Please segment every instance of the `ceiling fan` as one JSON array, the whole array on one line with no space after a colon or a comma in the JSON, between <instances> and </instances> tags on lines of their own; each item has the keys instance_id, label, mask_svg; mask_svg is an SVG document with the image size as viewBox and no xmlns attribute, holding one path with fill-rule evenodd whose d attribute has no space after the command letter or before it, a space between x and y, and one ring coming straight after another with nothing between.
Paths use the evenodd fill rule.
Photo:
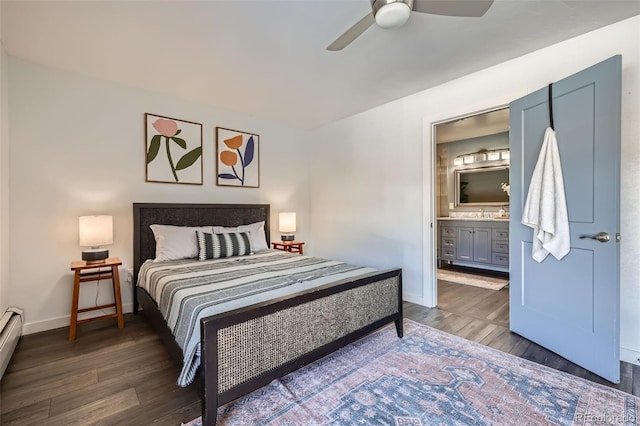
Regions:
<instances>
[{"instance_id":1,"label":"ceiling fan","mask_svg":"<svg viewBox=\"0 0 640 426\"><path fill-rule=\"evenodd\" d=\"M380 27L387 29L398 28L405 24L410 15L411 11L430 14L463 17L482 17L490 7L494 0L371 0L372 12L366 15L328 46L326 50L333 51L341 50L352 42L375 22Z\"/></svg>"}]
</instances>

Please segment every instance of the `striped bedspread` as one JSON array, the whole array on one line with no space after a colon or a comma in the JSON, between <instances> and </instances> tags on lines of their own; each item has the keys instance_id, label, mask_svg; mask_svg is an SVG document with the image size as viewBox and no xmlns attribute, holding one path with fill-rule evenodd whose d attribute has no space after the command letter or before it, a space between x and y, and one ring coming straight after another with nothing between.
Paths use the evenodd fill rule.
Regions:
<instances>
[{"instance_id":1,"label":"striped bedspread","mask_svg":"<svg viewBox=\"0 0 640 426\"><path fill-rule=\"evenodd\" d=\"M178 386L188 386L193 380L200 362L200 319L212 315L247 306L256 303L374 271L374 269L328 260L273 250L265 250L253 255L203 261L195 259L161 262L146 261L141 267L137 284L143 287L156 302L184 355L183 367L178 380Z\"/></svg>"}]
</instances>

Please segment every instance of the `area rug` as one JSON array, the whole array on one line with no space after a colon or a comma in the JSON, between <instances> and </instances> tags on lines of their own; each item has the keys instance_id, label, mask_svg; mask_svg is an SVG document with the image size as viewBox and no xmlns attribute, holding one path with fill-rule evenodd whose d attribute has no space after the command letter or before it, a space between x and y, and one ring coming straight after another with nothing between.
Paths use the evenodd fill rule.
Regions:
<instances>
[{"instance_id":1,"label":"area rug","mask_svg":"<svg viewBox=\"0 0 640 426\"><path fill-rule=\"evenodd\" d=\"M508 278L494 277L489 277L480 275L448 270L446 269L437 269L437 279L460 284L475 286L495 290L499 290L505 287L509 282Z\"/></svg>"},{"instance_id":2,"label":"area rug","mask_svg":"<svg viewBox=\"0 0 640 426\"><path fill-rule=\"evenodd\" d=\"M637 425L639 398L457 337L405 319L405 336L399 340L393 326L386 327L367 337L219 409L217 425L393 425L397 426L444 425L585 425L597 424ZM200 425L200 419L195 419L189 426Z\"/></svg>"}]
</instances>

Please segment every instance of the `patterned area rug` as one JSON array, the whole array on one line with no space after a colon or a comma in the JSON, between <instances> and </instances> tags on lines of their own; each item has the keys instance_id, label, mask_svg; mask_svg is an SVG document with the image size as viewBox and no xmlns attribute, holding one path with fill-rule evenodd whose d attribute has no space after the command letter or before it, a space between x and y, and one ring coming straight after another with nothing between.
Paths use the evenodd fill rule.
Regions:
<instances>
[{"instance_id":1,"label":"patterned area rug","mask_svg":"<svg viewBox=\"0 0 640 426\"><path fill-rule=\"evenodd\" d=\"M345 348L219 409L218 425L394 425L398 426L439 425L588 425L596 424L637 425L640 398L563 373L410 321L405 319L405 338L397 339L394 326L388 326ZM198 418L187 425L201 425Z\"/></svg>"},{"instance_id":2,"label":"patterned area rug","mask_svg":"<svg viewBox=\"0 0 640 426\"><path fill-rule=\"evenodd\" d=\"M489 277L468 273L443 269L437 269L437 278L442 280L451 282L496 290L500 290L510 283L508 279L499 277Z\"/></svg>"}]
</instances>

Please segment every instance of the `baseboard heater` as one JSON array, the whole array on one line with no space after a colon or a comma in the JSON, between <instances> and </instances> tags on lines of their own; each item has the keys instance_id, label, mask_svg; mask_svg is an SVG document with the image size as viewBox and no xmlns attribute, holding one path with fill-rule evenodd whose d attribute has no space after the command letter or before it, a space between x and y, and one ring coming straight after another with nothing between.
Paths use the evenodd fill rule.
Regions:
<instances>
[{"instance_id":1,"label":"baseboard heater","mask_svg":"<svg viewBox=\"0 0 640 426\"><path fill-rule=\"evenodd\" d=\"M3 376L20 337L22 333L22 311L17 308L9 308L2 316L0 319L0 381Z\"/></svg>"}]
</instances>

